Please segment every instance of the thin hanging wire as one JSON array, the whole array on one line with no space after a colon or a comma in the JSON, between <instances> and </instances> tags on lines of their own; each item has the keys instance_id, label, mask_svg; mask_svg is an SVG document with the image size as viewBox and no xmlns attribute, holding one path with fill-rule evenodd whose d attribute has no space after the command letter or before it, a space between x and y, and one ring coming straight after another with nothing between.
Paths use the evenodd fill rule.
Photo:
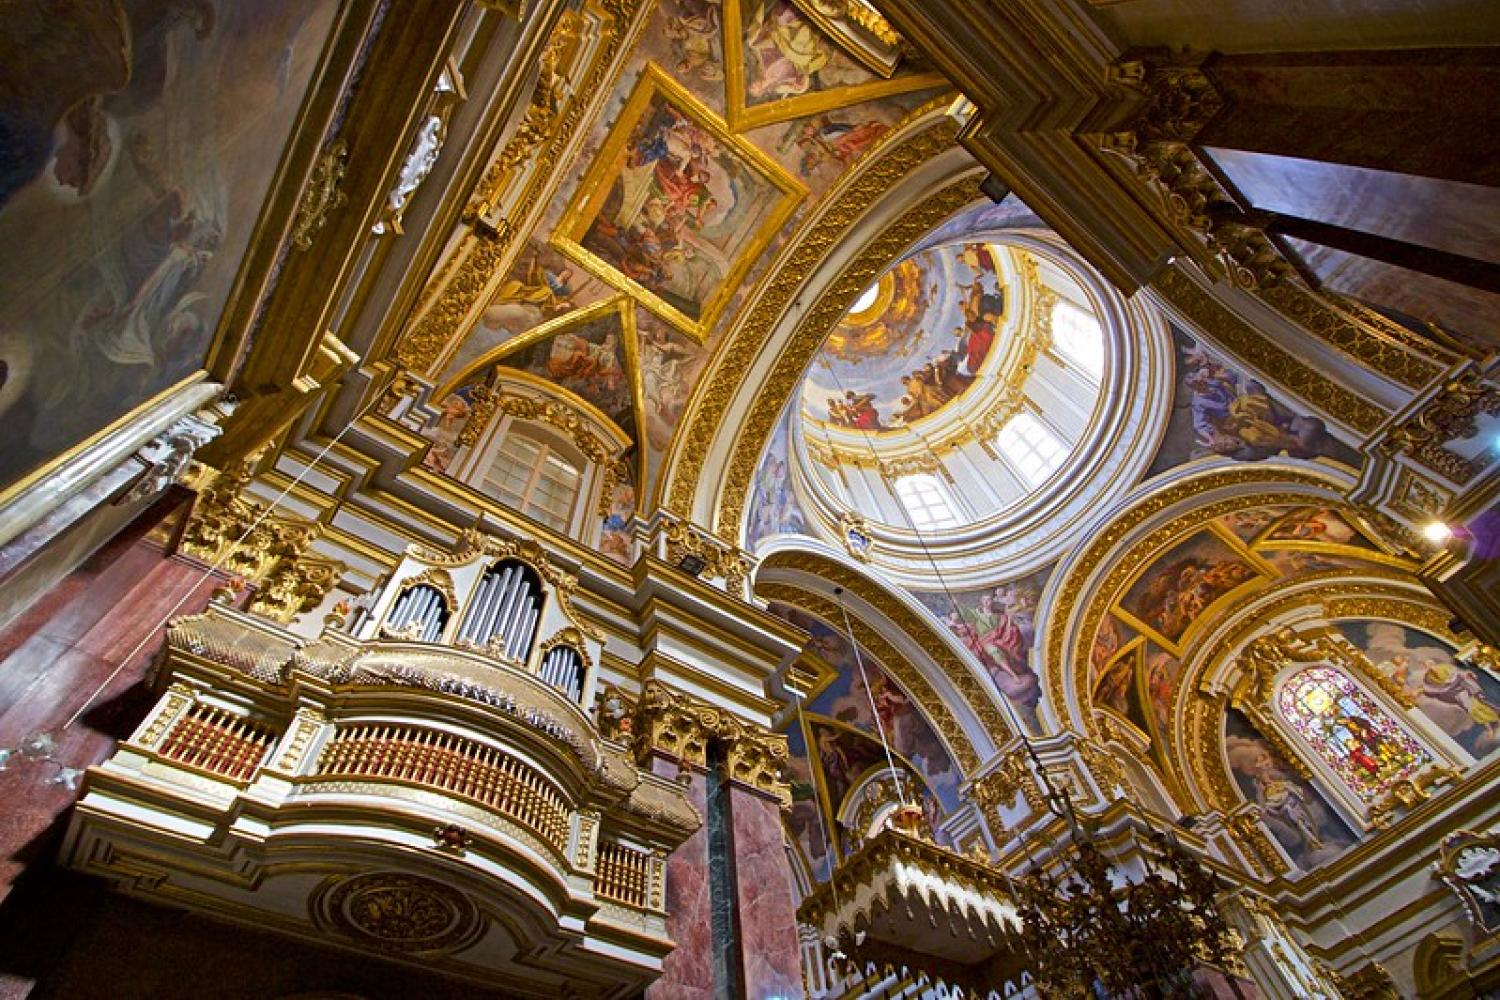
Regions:
<instances>
[{"instance_id":1,"label":"thin hanging wire","mask_svg":"<svg viewBox=\"0 0 1500 1000\"><path fill-rule=\"evenodd\" d=\"M90 709L97 699L146 646L195 595L204 582L213 576L265 519L271 515L286 498L340 441L349 430L378 404L384 394L386 386L382 386L380 390L371 394L370 401L353 416L338 432L249 525L242 534L231 543L184 593L153 628L144 633L142 638L93 691L61 727L61 732L69 729Z\"/></svg>"},{"instance_id":2,"label":"thin hanging wire","mask_svg":"<svg viewBox=\"0 0 1500 1000\"><path fill-rule=\"evenodd\" d=\"M859 645L855 638L847 608L843 601L843 587L836 587L834 593L842 615L849 644L854 653L855 659L888 764L902 807L908 807L910 803L907 797L902 772L897 769L883 721L873 699L873 694L864 665Z\"/></svg>"},{"instance_id":3,"label":"thin hanging wire","mask_svg":"<svg viewBox=\"0 0 1500 1000\"><path fill-rule=\"evenodd\" d=\"M962 620L961 608L940 569L936 559L906 506L897 498L896 506L901 512L909 530L916 539L954 615ZM1047 781L1040 759L1010 698L996 685L1002 706L1013 729L1023 744L1029 757L1036 766L1050 808L1051 802L1056 793ZM868 428L860 427L860 432L870 457L878 463L878 454ZM829 368L830 372L840 392L847 392L836 370ZM918 433L919 438L932 454L931 445Z\"/></svg>"}]
</instances>

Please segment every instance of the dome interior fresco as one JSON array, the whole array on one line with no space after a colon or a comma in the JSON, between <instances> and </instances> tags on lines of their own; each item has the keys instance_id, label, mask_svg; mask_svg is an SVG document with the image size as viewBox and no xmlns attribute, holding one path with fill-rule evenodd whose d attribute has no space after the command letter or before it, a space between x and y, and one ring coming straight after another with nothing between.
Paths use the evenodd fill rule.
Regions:
<instances>
[{"instance_id":1,"label":"dome interior fresco","mask_svg":"<svg viewBox=\"0 0 1500 1000\"><path fill-rule=\"evenodd\" d=\"M1007 353L997 341L1007 329L1007 295L1000 259L1006 250L982 242L929 247L897 263L856 301L817 354L802 387L801 409L808 430L829 426L879 434L916 426L957 401L976 383L994 372L994 362Z\"/></svg>"}]
</instances>

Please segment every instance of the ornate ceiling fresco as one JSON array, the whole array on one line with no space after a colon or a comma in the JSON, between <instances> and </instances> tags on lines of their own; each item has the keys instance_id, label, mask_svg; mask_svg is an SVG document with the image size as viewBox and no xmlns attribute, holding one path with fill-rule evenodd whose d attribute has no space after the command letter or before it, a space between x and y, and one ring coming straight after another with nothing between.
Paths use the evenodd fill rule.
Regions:
<instances>
[{"instance_id":1,"label":"ornate ceiling fresco","mask_svg":"<svg viewBox=\"0 0 1500 1000\"><path fill-rule=\"evenodd\" d=\"M830 426L878 434L916 425L960 398L988 371L985 361L1005 355L1003 350L992 350L1007 311L1000 248L976 243L934 247L901 261L860 297L831 335L815 359L802 388L802 413L807 430Z\"/></svg>"},{"instance_id":2,"label":"ornate ceiling fresco","mask_svg":"<svg viewBox=\"0 0 1500 1000\"><path fill-rule=\"evenodd\" d=\"M532 107L532 138L552 165L503 216L480 195L476 206L508 240L504 254L480 271L471 241L456 243L394 353L401 362L436 384L433 401L448 423L427 433L438 442L425 464L446 472L452 440L476 437L471 420L473 389L518 371L551 380L607 417L632 441L633 486L643 501L654 491L662 461L706 364L732 328L776 255L829 191L906 121L939 114L949 101L940 78L908 63L879 17L859 4L793 4L782 0L665 0L632 25L630 7L587 3L566 13L551 43ZM503 150L490 173L521 170L525 154ZM596 94L587 89L601 73L612 74ZM567 128L581 117L586 124L570 136Z\"/></svg>"}]
</instances>

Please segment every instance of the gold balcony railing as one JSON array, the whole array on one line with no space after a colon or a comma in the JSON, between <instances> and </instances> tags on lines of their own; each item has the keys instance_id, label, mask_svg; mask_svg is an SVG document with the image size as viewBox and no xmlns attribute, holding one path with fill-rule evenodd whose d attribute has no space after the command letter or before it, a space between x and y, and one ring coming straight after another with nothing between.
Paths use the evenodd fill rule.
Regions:
<instances>
[{"instance_id":1,"label":"gold balcony railing","mask_svg":"<svg viewBox=\"0 0 1500 1000\"><path fill-rule=\"evenodd\" d=\"M532 829L559 853L565 852L569 834L569 809L561 794L530 766L502 750L458 735L411 725L353 725L340 728L324 749L315 769L316 777L345 777L392 781L427 787L463 799L502 814Z\"/></svg>"},{"instance_id":2,"label":"gold balcony railing","mask_svg":"<svg viewBox=\"0 0 1500 1000\"><path fill-rule=\"evenodd\" d=\"M654 883L656 875L656 860L652 854L615 842L601 841L598 850L595 890L599 896L636 909L659 908L660 904L654 897Z\"/></svg>"},{"instance_id":3,"label":"gold balcony railing","mask_svg":"<svg viewBox=\"0 0 1500 1000\"><path fill-rule=\"evenodd\" d=\"M241 783L247 782L266 758L277 737L271 732L234 713L208 704L194 703L176 719L156 752L165 759Z\"/></svg>"}]
</instances>

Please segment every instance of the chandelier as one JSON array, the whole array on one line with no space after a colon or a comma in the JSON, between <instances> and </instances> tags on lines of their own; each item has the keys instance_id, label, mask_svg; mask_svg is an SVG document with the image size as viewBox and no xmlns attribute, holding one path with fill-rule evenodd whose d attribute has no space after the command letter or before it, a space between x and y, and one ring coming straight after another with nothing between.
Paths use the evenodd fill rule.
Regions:
<instances>
[{"instance_id":1,"label":"chandelier","mask_svg":"<svg viewBox=\"0 0 1500 1000\"><path fill-rule=\"evenodd\" d=\"M1063 853L1064 866L1060 873L1039 865L1012 883L1019 910L1019 937L1039 995L1053 997L1103 996L1123 1000L1155 1000L1159 998L1191 998L1207 995L1196 982L1195 971L1204 963L1222 966L1236 962L1238 938L1216 906L1220 879L1173 836L1153 829L1146 834L1145 875L1138 879L1116 878L1088 823L1077 815L1067 793L1047 792L1050 811L1066 820L1073 836Z\"/></svg>"}]
</instances>

